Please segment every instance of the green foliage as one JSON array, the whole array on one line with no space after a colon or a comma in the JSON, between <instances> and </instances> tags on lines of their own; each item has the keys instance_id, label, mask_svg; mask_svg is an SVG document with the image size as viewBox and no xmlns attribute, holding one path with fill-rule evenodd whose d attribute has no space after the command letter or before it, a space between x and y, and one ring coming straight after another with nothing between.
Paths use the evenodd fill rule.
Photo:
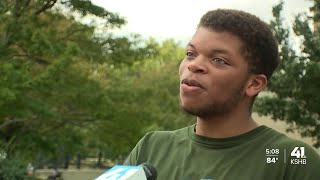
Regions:
<instances>
[{"instance_id":1,"label":"green foliage","mask_svg":"<svg viewBox=\"0 0 320 180\"><path fill-rule=\"evenodd\" d=\"M43 153L49 158L63 154L73 154L78 151L86 153L86 146L81 146L86 140L87 135L90 131L90 126L94 126L96 122L106 120L112 112L103 108L112 106L109 101L111 94L107 94L102 79L98 80L91 78L96 68L103 64L107 64L114 67L121 66L127 66L152 55L153 44L141 45L142 41L138 38L115 38L110 35L102 36L94 35L95 27L77 22L72 14L82 12L81 16L95 15L108 22L108 28L117 27L124 23L123 19L116 15L92 4L88 1L65 1L59 6L55 6L57 1L25 1L6 1L5 6L1 6L0 45L0 70L1 74L0 81L0 149L5 151L9 157L17 157L24 161L32 161L38 153ZM62 10L69 9L69 14L63 14Z\"/></svg>"},{"instance_id":2,"label":"green foliage","mask_svg":"<svg viewBox=\"0 0 320 180\"><path fill-rule=\"evenodd\" d=\"M92 4L90 0L66 0L68 1L63 1L62 4L64 4L69 7L72 11L76 11L80 13L83 16L90 15L94 15L101 18L105 21L105 26L108 27L119 27L125 23L125 20L118 15L118 14L110 12L101 7L97 6Z\"/></svg>"},{"instance_id":3,"label":"green foliage","mask_svg":"<svg viewBox=\"0 0 320 180\"><path fill-rule=\"evenodd\" d=\"M179 63L183 56L183 51L178 44L171 40L166 41L161 44L152 39L144 40L138 35L133 35L126 37L115 37L111 34L98 33L100 28L93 24L87 24L81 23L81 18L93 17L105 22L103 29L107 29L120 26L126 21L117 15L94 5L88 0L47 1L43 0L35 1L24 0L20 1L5 1L0 6L0 78L0 152L5 152L10 159L18 159L22 162L33 162L37 167L49 161L53 162L62 157L73 156L79 152L83 156L95 155L99 152L109 151L108 158L116 158L126 155L147 131L161 129L166 130L178 128L191 123L190 118L180 111L178 99L179 88L178 69Z\"/></svg>"},{"instance_id":4,"label":"green foliage","mask_svg":"<svg viewBox=\"0 0 320 180\"><path fill-rule=\"evenodd\" d=\"M36 180L36 178L34 177L28 177L26 173L26 165L16 160L12 159L0 159L0 179L3 180Z\"/></svg>"},{"instance_id":5,"label":"green foliage","mask_svg":"<svg viewBox=\"0 0 320 180\"><path fill-rule=\"evenodd\" d=\"M283 120L291 125L289 131L298 130L302 136L312 137L315 141L314 147L320 147L320 97L318 92L320 91L320 66L319 62L320 52L320 40L317 15L320 11L318 3L320 2L314 1L315 5L311 9L314 13L314 18L310 18L307 14L301 14L297 16L293 25L293 29L296 37L299 37L303 42L299 50L293 49L290 34L290 28L285 26L284 20L281 16L283 2L273 8L274 21L273 19L270 24L273 29L279 43L281 63L270 82L268 88L268 95L259 98L255 108L257 112L263 115L270 115L275 120ZM316 26L311 26L313 24Z\"/></svg>"},{"instance_id":6,"label":"green foliage","mask_svg":"<svg viewBox=\"0 0 320 180\"><path fill-rule=\"evenodd\" d=\"M106 121L101 121L99 125L93 127L95 136L102 138L95 141L99 144L101 149L109 149L112 157L121 154L126 155L135 145L138 141L146 132L154 130L172 130L193 123L190 117L186 115L180 110L178 98L179 92L179 84L178 67L180 62L183 57L183 49L177 44L172 41L166 41L161 45L156 48L159 53L143 61L137 62L129 67L114 68L105 66L101 69L97 69L96 79L106 72L109 80L105 90L107 94L113 94L106 99L110 102L110 106L104 107L105 111L101 116L105 117Z\"/></svg>"}]
</instances>

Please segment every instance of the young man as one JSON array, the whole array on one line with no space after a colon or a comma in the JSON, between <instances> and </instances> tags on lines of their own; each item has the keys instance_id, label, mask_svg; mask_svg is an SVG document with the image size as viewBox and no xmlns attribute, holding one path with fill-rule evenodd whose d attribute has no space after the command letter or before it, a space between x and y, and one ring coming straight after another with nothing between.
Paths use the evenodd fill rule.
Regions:
<instances>
[{"instance_id":1,"label":"young man","mask_svg":"<svg viewBox=\"0 0 320 180\"><path fill-rule=\"evenodd\" d=\"M304 143L290 138L265 126L259 126L251 116L251 109L255 98L266 85L268 80L279 63L278 45L268 25L255 16L238 10L226 10L220 9L207 12L201 19L196 32L186 48L186 55L179 68L180 82L180 98L182 108L197 117L196 124L182 129L168 132L151 132L141 139L129 156L124 164L131 165L136 165L146 162L154 165L158 172L158 180L277 180L320 180L320 157L313 148Z\"/></svg>"}]
</instances>

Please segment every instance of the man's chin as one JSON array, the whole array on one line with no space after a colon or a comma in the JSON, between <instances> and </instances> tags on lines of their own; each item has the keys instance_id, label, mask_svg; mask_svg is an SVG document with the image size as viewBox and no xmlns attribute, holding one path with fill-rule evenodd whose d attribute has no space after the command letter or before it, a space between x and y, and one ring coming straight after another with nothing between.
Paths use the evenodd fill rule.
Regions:
<instances>
[{"instance_id":1,"label":"man's chin","mask_svg":"<svg viewBox=\"0 0 320 180\"><path fill-rule=\"evenodd\" d=\"M189 114L205 119L210 117L219 116L226 114L228 111L216 109L212 106L202 107L186 106L181 106L182 110Z\"/></svg>"},{"instance_id":2,"label":"man's chin","mask_svg":"<svg viewBox=\"0 0 320 180\"><path fill-rule=\"evenodd\" d=\"M189 114L200 117L204 115L210 114L210 109L207 107L205 107L197 106L196 102L185 102L181 101L181 98L180 101L180 106L183 111Z\"/></svg>"},{"instance_id":3,"label":"man's chin","mask_svg":"<svg viewBox=\"0 0 320 180\"><path fill-rule=\"evenodd\" d=\"M198 109L194 107L186 106L181 106L182 110L187 113L191 115L197 116L201 116L202 113L201 110Z\"/></svg>"}]
</instances>

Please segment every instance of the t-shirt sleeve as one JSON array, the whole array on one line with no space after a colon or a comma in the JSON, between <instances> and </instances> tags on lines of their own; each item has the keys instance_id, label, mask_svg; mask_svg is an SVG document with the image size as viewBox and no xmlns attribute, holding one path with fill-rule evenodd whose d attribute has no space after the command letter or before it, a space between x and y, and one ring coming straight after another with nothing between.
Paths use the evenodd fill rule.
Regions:
<instances>
[{"instance_id":1,"label":"t-shirt sleeve","mask_svg":"<svg viewBox=\"0 0 320 180\"><path fill-rule=\"evenodd\" d=\"M305 145L299 147L295 147L288 155L290 156L285 177L285 180L320 180L320 157L319 153L315 151L312 147L305 144ZM303 149L305 156L306 157L300 157L298 156L302 154L301 148L305 148Z\"/></svg>"},{"instance_id":2,"label":"t-shirt sleeve","mask_svg":"<svg viewBox=\"0 0 320 180\"><path fill-rule=\"evenodd\" d=\"M133 166L138 165L138 160L139 154L141 150L142 145L144 141L145 137L144 137L141 139L140 140L132 150L129 155L126 159L124 163L124 165L129 165Z\"/></svg>"}]
</instances>

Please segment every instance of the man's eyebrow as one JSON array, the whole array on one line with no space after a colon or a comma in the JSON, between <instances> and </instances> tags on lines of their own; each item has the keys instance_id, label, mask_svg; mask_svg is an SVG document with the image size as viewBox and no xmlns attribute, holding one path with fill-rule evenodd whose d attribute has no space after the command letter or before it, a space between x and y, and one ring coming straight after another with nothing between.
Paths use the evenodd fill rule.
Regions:
<instances>
[{"instance_id":1,"label":"man's eyebrow","mask_svg":"<svg viewBox=\"0 0 320 180\"><path fill-rule=\"evenodd\" d=\"M213 49L211 50L212 54L223 54L230 55L231 54L228 50L224 49ZM195 45L194 45L190 42L189 42L186 47L190 47L194 49L196 49Z\"/></svg>"},{"instance_id":2,"label":"man's eyebrow","mask_svg":"<svg viewBox=\"0 0 320 180\"><path fill-rule=\"evenodd\" d=\"M230 55L230 52L228 50L224 49L213 49L211 52L214 54L223 54Z\"/></svg>"},{"instance_id":3,"label":"man's eyebrow","mask_svg":"<svg viewBox=\"0 0 320 180\"><path fill-rule=\"evenodd\" d=\"M190 42L189 42L186 47L190 47L195 49L195 46Z\"/></svg>"}]
</instances>

